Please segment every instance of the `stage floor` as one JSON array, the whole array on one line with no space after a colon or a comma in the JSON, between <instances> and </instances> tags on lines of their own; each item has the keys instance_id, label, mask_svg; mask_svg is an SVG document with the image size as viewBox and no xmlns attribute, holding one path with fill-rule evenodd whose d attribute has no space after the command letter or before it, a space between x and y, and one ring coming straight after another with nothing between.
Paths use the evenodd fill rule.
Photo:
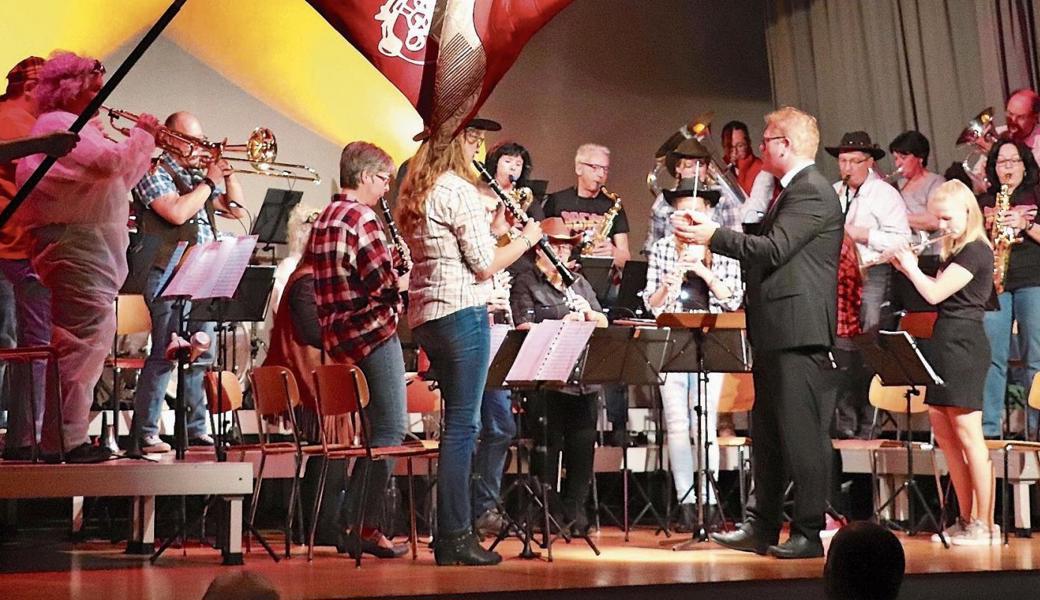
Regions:
<instances>
[{"instance_id":1,"label":"stage floor","mask_svg":"<svg viewBox=\"0 0 1040 600\"><path fill-rule=\"evenodd\" d=\"M516 559L520 543L507 541L500 548L506 560L496 568L435 567L432 552L422 546L417 562L407 558L388 561L367 558L359 571L345 555L337 555L333 548L317 548L314 562L307 562L303 546L291 559L274 564L255 543L246 558L246 569L262 572L280 589L283 599L457 597L652 598L738 597L744 600L757 597L822 597L823 559L782 561L726 550L712 544L700 544L692 551L674 552L669 548L681 538L656 536L648 529L635 530L628 544L614 527L594 537L603 553L598 558L581 541L554 544L554 562ZM221 567L219 552L193 544L186 553L173 548L153 567L145 559L121 554L122 547L99 541L72 545L55 541L28 542L35 535L24 531L15 542L0 545L0 596L6 600L45 599L110 600L117 597L139 600L199 599L213 577L238 567ZM988 598L1036 597L1040 579L1040 538L1011 540L1010 546L945 549L922 536L902 539L907 557L908 578L901 597Z\"/></svg>"}]
</instances>

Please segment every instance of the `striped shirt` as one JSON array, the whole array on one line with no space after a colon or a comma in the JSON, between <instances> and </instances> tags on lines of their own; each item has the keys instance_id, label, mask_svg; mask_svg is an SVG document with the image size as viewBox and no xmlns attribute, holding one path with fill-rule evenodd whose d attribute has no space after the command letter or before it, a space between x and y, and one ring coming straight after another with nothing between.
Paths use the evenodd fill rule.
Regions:
<instances>
[{"instance_id":1,"label":"striped shirt","mask_svg":"<svg viewBox=\"0 0 1040 600\"><path fill-rule=\"evenodd\" d=\"M743 300L743 290L740 264L737 260L717 254L711 254L711 271L732 293L727 299L721 300L709 292L709 311L714 313L738 310ZM678 264L678 255L675 244L675 235L671 235L659 240L651 247L647 271L647 282L644 291L644 299L648 299L658 288L666 277L676 269ZM677 296L675 299L650 310L655 316L667 312L684 312Z\"/></svg>"},{"instance_id":2,"label":"striped shirt","mask_svg":"<svg viewBox=\"0 0 1040 600\"><path fill-rule=\"evenodd\" d=\"M486 305L492 288L491 279L478 283L476 273L491 267L496 245L490 231L490 215L476 188L470 183L455 173L449 171L440 175L426 200L426 216L407 241L414 263L410 273L408 319L412 329L426 322L445 317L465 308Z\"/></svg>"},{"instance_id":3,"label":"striped shirt","mask_svg":"<svg viewBox=\"0 0 1040 600\"><path fill-rule=\"evenodd\" d=\"M391 256L385 241L379 219L370 207L337 194L314 223L306 251L307 256L314 268L314 284L318 315L322 330L322 345L333 359L340 362L359 362L383 342L396 333L400 301L397 275L392 267Z\"/></svg>"}]
</instances>

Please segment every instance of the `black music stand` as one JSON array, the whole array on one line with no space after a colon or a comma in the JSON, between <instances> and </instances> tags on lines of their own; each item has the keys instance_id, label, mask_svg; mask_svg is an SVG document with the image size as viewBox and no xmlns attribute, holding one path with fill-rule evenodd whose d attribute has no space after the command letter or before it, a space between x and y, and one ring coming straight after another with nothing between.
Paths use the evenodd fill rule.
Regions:
<instances>
[{"instance_id":1,"label":"black music stand","mask_svg":"<svg viewBox=\"0 0 1040 600\"><path fill-rule=\"evenodd\" d=\"M613 258L602 256L582 256L579 258L580 272L589 283L596 293L597 298L601 304L605 301L613 284Z\"/></svg>"},{"instance_id":2,"label":"black music stand","mask_svg":"<svg viewBox=\"0 0 1040 600\"><path fill-rule=\"evenodd\" d=\"M259 212L252 228L251 235L256 235L259 243L264 244L263 250L272 250L272 244L286 244L288 240L288 217L294 207L301 202L303 191L284 190L275 188L268 188Z\"/></svg>"},{"instance_id":3,"label":"black music stand","mask_svg":"<svg viewBox=\"0 0 1040 600\"><path fill-rule=\"evenodd\" d=\"M674 333L666 329L627 327L611 327L594 330L584 358L579 362L580 374L578 381L583 384L603 384L648 385L657 388L662 384L661 367L674 341ZM640 521L649 511L661 529L670 537L666 519L660 515L646 491L636 478L632 477L628 462L628 443L622 445L623 500L621 525L625 541L629 541L630 523ZM644 504L634 519L629 519L630 480ZM617 522L616 517L607 509L608 515ZM628 412L626 407L626 430ZM656 440L660 451L660 440Z\"/></svg>"},{"instance_id":4,"label":"black music stand","mask_svg":"<svg viewBox=\"0 0 1040 600\"><path fill-rule=\"evenodd\" d=\"M904 434L904 442L907 459L907 478L886 501L875 510L876 518L903 493L907 494L908 518L907 527L901 528L911 537L921 531L921 523L930 521L945 547L949 546L942 529L916 483L913 462L913 441L911 437L910 420L912 397L920 395L919 387L931 385L942 386L944 382L921 353L913 337L905 331L879 331L876 337L866 334L854 338L855 344L861 351L867 365L877 373L883 386L906 386L905 399L905 410L906 422ZM925 513L919 523L914 521L914 501L915 497L922 504Z\"/></svg>"},{"instance_id":5,"label":"black music stand","mask_svg":"<svg viewBox=\"0 0 1040 600\"><path fill-rule=\"evenodd\" d=\"M680 506L690 493L694 493L698 522L691 532L691 539L674 546L672 550L686 550L708 539L708 525L705 521L705 507L708 503L708 491L714 490L717 499L721 499L717 478L708 465L710 449L707 432L707 417L705 405L709 373L750 372L749 349L744 333L746 322L744 313L698 313L667 313L660 315L657 322L659 326L684 329L688 336L661 368L664 373L697 373L694 411L700 443L697 450L699 464L691 487L684 491L679 501ZM726 518L720 501L717 518L725 524ZM707 491L702 495L700 488L702 481Z\"/></svg>"},{"instance_id":6,"label":"black music stand","mask_svg":"<svg viewBox=\"0 0 1040 600\"><path fill-rule=\"evenodd\" d=\"M631 260L626 262L622 272L621 282L619 288L618 297L614 305L610 310L611 318L620 317L620 311L629 311L634 317L642 317L646 312L642 295L646 285L648 264L646 261Z\"/></svg>"},{"instance_id":7,"label":"black music stand","mask_svg":"<svg viewBox=\"0 0 1040 600\"><path fill-rule=\"evenodd\" d=\"M532 549L531 543L534 539L534 511L540 509L543 529L543 545L546 549L548 563L553 561L551 539L549 535L552 525L562 531L560 524L552 515L549 509L548 494L549 486L542 483L533 471L531 451L527 455L528 472L523 471L524 458L521 453L524 448L530 450L530 444L521 439L523 428L521 421L517 426L517 437L514 441L517 448L515 479L495 500L497 508L507 520L488 549L493 551L500 542L512 535L520 540L523 546L518 558L527 559L536 559L540 557L540 553ZM522 346L527 331L510 330L490 363L485 390L491 390L507 388L517 392L521 389L506 383L505 379ZM506 499L515 492L519 494L518 502L520 518L514 518L505 507ZM518 411L518 421L527 412L525 408Z\"/></svg>"},{"instance_id":8,"label":"black music stand","mask_svg":"<svg viewBox=\"0 0 1040 600\"><path fill-rule=\"evenodd\" d=\"M212 298L193 303L187 321L204 322L214 322L218 343L215 355L215 365L218 374L226 369L227 329L239 322L262 322L265 318L269 299L274 283L275 266L247 266L232 298ZM211 411L210 420L215 438L215 452L218 462L226 461L227 431L226 411L220 410L218 423ZM217 407L224 407L224 385L217 385ZM234 353L236 332L232 330L231 348ZM233 354L230 372L235 373L235 358Z\"/></svg>"}]
</instances>

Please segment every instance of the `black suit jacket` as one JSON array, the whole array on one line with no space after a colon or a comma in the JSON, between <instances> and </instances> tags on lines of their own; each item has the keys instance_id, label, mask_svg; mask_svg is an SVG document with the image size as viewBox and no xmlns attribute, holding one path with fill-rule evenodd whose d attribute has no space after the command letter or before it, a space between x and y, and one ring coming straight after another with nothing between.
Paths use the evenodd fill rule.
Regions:
<instances>
[{"instance_id":1,"label":"black suit jacket","mask_svg":"<svg viewBox=\"0 0 1040 600\"><path fill-rule=\"evenodd\" d=\"M721 228L714 233L709 246L711 251L740 260L746 271L746 308L749 335L754 348L760 352L806 347L829 347L833 345L836 329L837 270L843 234L844 218L836 192L815 166L808 166L798 173L777 199L763 220L760 235L749 235Z\"/></svg>"}]
</instances>

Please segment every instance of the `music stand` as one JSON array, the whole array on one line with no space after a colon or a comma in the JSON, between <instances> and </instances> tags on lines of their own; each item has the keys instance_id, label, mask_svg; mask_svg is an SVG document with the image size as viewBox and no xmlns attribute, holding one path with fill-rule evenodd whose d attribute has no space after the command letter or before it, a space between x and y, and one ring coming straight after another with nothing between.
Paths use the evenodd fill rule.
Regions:
<instances>
[{"instance_id":1,"label":"music stand","mask_svg":"<svg viewBox=\"0 0 1040 600\"><path fill-rule=\"evenodd\" d=\"M275 188L268 188L250 235L257 236L258 243L264 244L263 250L272 250L272 244L286 244L288 240L288 217L293 208L301 202L303 191L284 190Z\"/></svg>"},{"instance_id":2,"label":"music stand","mask_svg":"<svg viewBox=\"0 0 1040 600\"><path fill-rule=\"evenodd\" d=\"M615 313L620 309L628 310L637 317L646 314L642 294L646 285L648 262L631 260L626 262L622 272L621 282L619 288L618 297L612 309Z\"/></svg>"},{"instance_id":3,"label":"music stand","mask_svg":"<svg viewBox=\"0 0 1040 600\"><path fill-rule=\"evenodd\" d=\"M920 395L919 387L931 385L940 386L945 384L921 353L913 337L905 331L879 331L877 337L866 334L856 337L853 341L861 351L865 361L878 375L883 386L906 386L905 399L906 428L904 442L907 459L907 478L886 501L877 508L874 515L879 515L903 493L907 494L908 520L905 532L912 536L921 531L914 519L914 498L918 500L924 508L925 514L921 521L930 521L945 547L949 546L942 529L916 483L913 462L913 442L910 429L911 402L913 397Z\"/></svg>"},{"instance_id":4,"label":"music stand","mask_svg":"<svg viewBox=\"0 0 1040 600\"><path fill-rule=\"evenodd\" d=\"M214 322L218 342L215 361L218 374L226 368L227 328L225 324L231 325L240 322L262 322L265 318L269 299L274 283L275 266L247 266L232 298L212 298L193 303L187 321L202 322ZM227 440L226 411L221 408L218 423L211 412L210 421L216 440L215 451L218 461L226 460L226 447L222 442ZM232 330L232 362L230 370L234 373L236 368L234 351L237 332ZM223 385L217 385L217 407L224 407Z\"/></svg>"},{"instance_id":5,"label":"music stand","mask_svg":"<svg viewBox=\"0 0 1040 600\"><path fill-rule=\"evenodd\" d=\"M691 539L674 546L673 550L686 550L708 539L708 528L705 522L705 507L708 503L708 492L714 490L716 498L720 498L718 480L707 464L710 448L707 432L707 417L705 405L709 373L746 372L750 371L750 353L744 334L746 327L746 315L741 312L717 313L696 312L692 313L664 313L659 316L657 322L659 326L685 330L689 336L673 355L666 361L661 370L667 373L697 373L694 410L699 441L697 452L699 465L690 489L685 490L679 500L680 506L690 493L694 493L698 523L691 532ZM725 524L725 515L720 501L718 515ZM705 484L706 491L702 496L700 482Z\"/></svg>"},{"instance_id":6,"label":"music stand","mask_svg":"<svg viewBox=\"0 0 1040 600\"><path fill-rule=\"evenodd\" d=\"M580 272L589 283L595 292L598 300L603 303L610 291L613 281L612 270L613 272L613 258L601 256L582 256L579 258Z\"/></svg>"},{"instance_id":7,"label":"music stand","mask_svg":"<svg viewBox=\"0 0 1040 600\"><path fill-rule=\"evenodd\" d=\"M665 329L634 327L610 327L594 331L585 356L579 364L580 372L579 381L584 384L603 384L648 385L657 388L662 384L661 367L673 344L675 332ZM649 511L660 526L670 538L666 521L657 510L643 486L632 476L628 461L628 444L622 445L623 500L621 524L625 541L629 541L630 523L639 521ZM629 518L629 480L645 504L633 520ZM625 417L626 431L628 413L626 406ZM617 522L616 517L608 510L609 516Z\"/></svg>"}]
</instances>

